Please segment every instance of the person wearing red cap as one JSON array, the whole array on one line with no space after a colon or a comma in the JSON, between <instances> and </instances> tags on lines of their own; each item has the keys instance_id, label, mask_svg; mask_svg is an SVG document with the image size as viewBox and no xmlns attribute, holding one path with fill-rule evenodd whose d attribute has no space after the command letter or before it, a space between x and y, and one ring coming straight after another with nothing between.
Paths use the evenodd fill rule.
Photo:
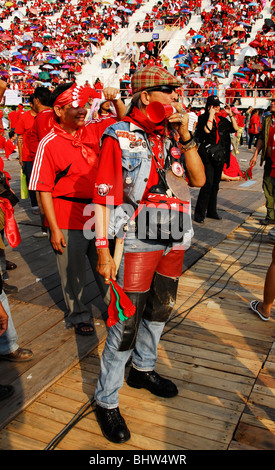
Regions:
<instances>
[{"instance_id":1,"label":"person wearing red cap","mask_svg":"<svg viewBox=\"0 0 275 470\"><path fill-rule=\"evenodd\" d=\"M100 288L102 283L95 270L96 262L96 253L94 239L91 234L92 212L92 205L93 191L98 160L98 135L94 136L91 125L85 121L87 111L85 105L89 91L87 87L79 87L75 84L67 83L57 87L52 95L52 105L50 131L39 143L35 158L30 181L29 189L39 191L41 201L46 218L45 223L49 230L50 241L55 252L58 269L60 274L63 293L68 312L67 320L68 326L73 326L76 333L84 335L93 334L93 327L90 319L91 315L82 298L85 285L86 267L85 261L87 256ZM105 89L105 97L113 101L119 115L119 106L126 109L120 99L116 99L118 89Z\"/></svg>"},{"instance_id":2,"label":"person wearing red cap","mask_svg":"<svg viewBox=\"0 0 275 470\"><path fill-rule=\"evenodd\" d=\"M177 89L181 86L181 82L162 67L155 66L142 68L132 76L131 82L133 97L127 114L121 121L108 127L104 133L95 185L94 195L98 261L97 270L108 286L115 278L136 309L135 314L126 320L117 322L110 327L101 360L101 369L95 392L96 415L103 434L111 442L122 443L130 439L130 432L119 410L119 390L123 384L126 363L132 354L132 366L127 381L130 387L145 388L155 395L168 398L177 395L178 391L174 383L160 376L154 369L157 358L157 348L165 323L171 313L175 302L179 277L182 273L184 251L190 244L193 232L191 220L191 210L187 179L192 186L201 186L205 183L204 167L196 149L197 145L188 130L188 117L178 99ZM178 224L165 226L164 218L159 225L156 219L161 206L156 201L169 201L174 208ZM108 236L116 238L116 245L113 259L109 250ZM153 218L146 225L146 214ZM179 229L180 237L173 233L175 229ZM170 109L169 116L165 118L165 110ZM178 192L174 185L175 179L179 185ZM182 221L181 231L178 221Z\"/></svg>"}]
</instances>

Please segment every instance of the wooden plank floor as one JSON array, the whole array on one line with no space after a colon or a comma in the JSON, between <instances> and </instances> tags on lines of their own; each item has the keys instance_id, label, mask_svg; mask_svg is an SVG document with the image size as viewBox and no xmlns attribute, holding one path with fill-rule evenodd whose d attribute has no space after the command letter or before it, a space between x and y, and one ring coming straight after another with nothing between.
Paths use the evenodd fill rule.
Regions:
<instances>
[{"instance_id":1,"label":"wooden plank floor","mask_svg":"<svg viewBox=\"0 0 275 470\"><path fill-rule=\"evenodd\" d=\"M35 354L34 360L25 364L1 363L0 383L13 383L17 394L0 404L0 449L17 450L21 449L40 450L46 447L83 406L87 405L88 414L76 423L57 445L57 449L85 450L108 449L178 450L275 449L274 422L274 349L275 321L264 323L251 313L248 307L251 298L261 299L266 269L270 262L272 246L266 240L267 228L262 233L259 219L265 215L262 207L250 217L247 216L263 204L261 185L262 169L255 171L255 184L243 187L240 183L221 183L219 205L224 217L222 222L207 220L204 226L195 226L194 244L187 254L174 316L167 325L159 346L159 357L156 369L162 374L173 379L179 388L179 396L169 400L156 397L146 391L132 389L125 384L121 391L120 408L131 431L131 440L121 446L116 446L103 438L89 404L98 377L100 357L106 333L105 318L106 311L87 266L86 302L91 305L96 328L96 338L77 338L72 331L67 329L64 320L64 306L54 258L47 240L36 240L31 235L38 230L39 218L29 213L27 200L16 207L16 218L20 227L22 243L16 250L7 249L9 259L18 263L18 269L10 273L10 283L19 286L19 294L9 297L13 318L18 332L20 345L31 347ZM8 162L10 171L18 188L16 162Z\"/></svg>"}]
</instances>

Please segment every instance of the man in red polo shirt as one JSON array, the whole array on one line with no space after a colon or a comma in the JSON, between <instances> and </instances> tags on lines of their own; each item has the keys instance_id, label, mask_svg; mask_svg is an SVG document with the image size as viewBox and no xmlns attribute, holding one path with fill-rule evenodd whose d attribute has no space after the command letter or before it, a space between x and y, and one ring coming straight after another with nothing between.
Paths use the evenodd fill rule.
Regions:
<instances>
[{"instance_id":1,"label":"man in red polo shirt","mask_svg":"<svg viewBox=\"0 0 275 470\"><path fill-rule=\"evenodd\" d=\"M15 130L16 125L20 114L20 112L14 104L11 108L11 110L8 115L9 125L9 130Z\"/></svg>"},{"instance_id":2,"label":"man in red polo shirt","mask_svg":"<svg viewBox=\"0 0 275 470\"><path fill-rule=\"evenodd\" d=\"M29 189L39 191L44 212L46 217L45 223L49 230L51 243L56 255L58 269L60 274L63 293L68 312L67 321L69 326L74 326L76 333L84 335L93 334L93 327L91 321L91 315L82 298L85 285L86 267L86 256L87 256L99 286L104 296L103 282L95 270L97 258L94 239L91 229L93 215L91 206L98 159L96 151L98 147L97 138L93 136L92 124L84 124L87 111L84 106L87 101L87 87L79 87L70 83L58 86L52 95L53 111L51 115L50 127L51 131L40 141L36 154L30 182ZM120 99L116 100L118 89L105 89L105 97L113 101L116 109L125 109L124 105ZM90 225L90 230L83 228Z\"/></svg>"},{"instance_id":3,"label":"man in red polo shirt","mask_svg":"<svg viewBox=\"0 0 275 470\"><path fill-rule=\"evenodd\" d=\"M20 114L18 121L16 125L15 132L18 138L18 144L19 162L25 175L26 175L27 185L29 182L33 164L33 159L30 155L28 141L31 129L33 125L35 117L38 113L34 110L33 99L34 95L31 95L29 101L31 109L25 112ZM31 206L33 211L38 211L38 205L35 191L29 191Z\"/></svg>"}]
</instances>

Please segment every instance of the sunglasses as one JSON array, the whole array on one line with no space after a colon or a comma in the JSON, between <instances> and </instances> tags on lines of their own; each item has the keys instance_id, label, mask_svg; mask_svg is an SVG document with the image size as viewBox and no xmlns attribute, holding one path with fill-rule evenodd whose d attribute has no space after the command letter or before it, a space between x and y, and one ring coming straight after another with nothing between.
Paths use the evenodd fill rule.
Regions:
<instances>
[{"instance_id":1,"label":"sunglasses","mask_svg":"<svg viewBox=\"0 0 275 470\"><path fill-rule=\"evenodd\" d=\"M171 86L167 85L162 85L158 87L154 87L146 89L146 91L159 91L163 93L170 94L172 94L172 92L175 92L178 87Z\"/></svg>"}]
</instances>

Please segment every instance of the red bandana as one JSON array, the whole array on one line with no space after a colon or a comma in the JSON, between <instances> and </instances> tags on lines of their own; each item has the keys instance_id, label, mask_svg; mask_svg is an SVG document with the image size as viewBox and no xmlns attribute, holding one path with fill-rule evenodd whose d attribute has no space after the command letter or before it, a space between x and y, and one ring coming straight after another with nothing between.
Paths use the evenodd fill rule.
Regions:
<instances>
[{"instance_id":1,"label":"red bandana","mask_svg":"<svg viewBox=\"0 0 275 470\"><path fill-rule=\"evenodd\" d=\"M67 132L54 120L53 128L55 133L60 136L68 140L71 140L72 145L75 147L81 147L81 151L82 155L87 161L90 165L94 165L98 158L95 152L90 144L84 141L85 133L85 125L77 130L76 134L73 135Z\"/></svg>"},{"instance_id":2,"label":"red bandana","mask_svg":"<svg viewBox=\"0 0 275 470\"><path fill-rule=\"evenodd\" d=\"M90 96L91 96L90 87L78 86L75 82L70 88L66 90L57 97L53 105L53 106L57 106L56 105L61 107L71 103L73 108L83 107L87 102Z\"/></svg>"}]
</instances>

